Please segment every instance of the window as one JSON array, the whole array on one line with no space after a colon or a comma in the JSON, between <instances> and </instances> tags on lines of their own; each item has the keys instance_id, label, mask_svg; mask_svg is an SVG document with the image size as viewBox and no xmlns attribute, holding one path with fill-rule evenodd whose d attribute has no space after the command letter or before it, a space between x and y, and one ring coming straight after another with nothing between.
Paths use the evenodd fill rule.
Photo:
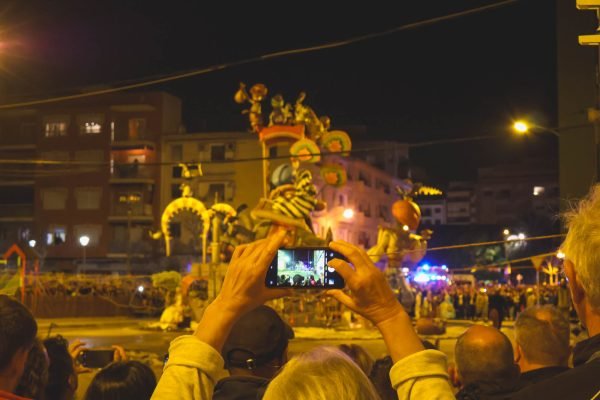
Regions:
<instances>
[{"instance_id":1,"label":"window","mask_svg":"<svg viewBox=\"0 0 600 400\"><path fill-rule=\"evenodd\" d=\"M211 145L211 161L223 161L227 158L225 156L226 150L225 145Z\"/></svg>"},{"instance_id":2,"label":"window","mask_svg":"<svg viewBox=\"0 0 600 400\"><path fill-rule=\"evenodd\" d=\"M485 197L492 197L493 195L493 191L491 190L485 190L483 194L484 194Z\"/></svg>"},{"instance_id":3,"label":"window","mask_svg":"<svg viewBox=\"0 0 600 400\"><path fill-rule=\"evenodd\" d=\"M99 187L80 187L75 189L75 197L78 209L83 210L92 210L99 209L101 201L102 193L102 189Z\"/></svg>"},{"instance_id":4,"label":"window","mask_svg":"<svg viewBox=\"0 0 600 400\"><path fill-rule=\"evenodd\" d=\"M209 203L214 201L215 202L221 202L225 200L225 184L221 183L211 183L210 185L209 183L209 188L207 196L207 200Z\"/></svg>"},{"instance_id":5,"label":"window","mask_svg":"<svg viewBox=\"0 0 600 400\"><path fill-rule=\"evenodd\" d=\"M361 171L359 171L358 181L359 180L363 182L365 186L370 187L371 187L371 181L369 177L364 173Z\"/></svg>"},{"instance_id":6,"label":"window","mask_svg":"<svg viewBox=\"0 0 600 400\"><path fill-rule=\"evenodd\" d=\"M146 129L146 119L142 118L132 118L128 120L129 135L129 139L136 139L140 137L144 136Z\"/></svg>"},{"instance_id":7,"label":"window","mask_svg":"<svg viewBox=\"0 0 600 400\"><path fill-rule=\"evenodd\" d=\"M277 146L273 146L269 148L269 158L276 158L278 155L278 150Z\"/></svg>"},{"instance_id":8,"label":"window","mask_svg":"<svg viewBox=\"0 0 600 400\"><path fill-rule=\"evenodd\" d=\"M434 213L438 214L441 213L441 208L439 207L435 207L434 209Z\"/></svg>"},{"instance_id":9,"label":"window","mask_svg":"<svg viewBox=\"0 0 600 400\"><path fill-rule=\"evenodd\" d=\"M180 144L173 144L175 145L171 145L171 161L174 162L181 162L183 159L183 146Z\"/></svg>"},{"instance_id":10,"label":"window","mask_svg":"<svg viewBox=\"0 0 600 400\"><path fill-rule=\"evenodd\" d=\"M21 127L20 131L22 136L28 139L33 139L35 138L38 127L37 123L31 122L23 122L22 124L21 122Z\"/></svg>"},{"instance_id":11,"label":"window","mask_svg":"<svg viewBox=\"0 0 600 400\"><path fill-rule=\"evenodd\" d=\"M51 188L41 190L43 209L48 210L61 210L66 208L66 203L68 192L66 188Z\"/></svg>"},{"instance_id":12,"label":"window","mask_svg":"<svg viewBox=\"0 0 600 400\"><path fill-rule=\"evenodd\" d=\"M80 135L93 135L101 133L104 122L104 116L100 114L85 114L77 116L77 120L79 128Z\"/></svg>"},{"instance_id":13,"label":"window","mask_svg":"<svg viewBox=\"0 0 600 400\"><path fill-rule=\"evenodd\" d=\"M338 198L338 205L343 206L345 205L345 200L343 195L339 195Z\"/></svg>"},{"instance_id":14,"label":"window","mask_svg":"<svg viewBox=\"0 0 600 400\"><path fill-rule=\"evenodd\" d=\"M179 198L181 195L181 191L180 184L172 184L171 187L171 197L172 199Z\"/></svg>"},{"instance_id":15,"label":"window","mask_svg":"<svg viewBox=\"0 0 600 400\"><path fill-rule=\"evenodd\" d=\"M432 214L431 209L429 208L422 208L422 216L427 217L431 216Z\"/></svg>"},{"instance_id":16,"label":"window","mask_svg":"<svg viewBox=\"0 0 600 400\"><path fill-rule=\"evenodd\" d=\"M62 244L66 242L66 228L63 226L50 226L46 234L46 245L58 245Z\"/></svg>"},{"instance_id":17,"label":"window","mask_svg":"<svg viewBox=\"0 0 600 400\"><path fill-rule=\"evenodd\" d=\"M84 235L89 237L90 239L88 246L95 246L99 244L102 231L102 225L74 225L74 234L78 244L79 238Z\"/></svg>"},{"instance_id":18,"label":"window","mask_svg":"<svg viewBox=\"0 0 600 400\"><path fill-rule=\"evenodd\" d=\"M533 189L533 196L538 196L544 194L545 190L545 187L541 186L534 186Z\"/></svg>"},{"instance_id":19,"label":"window","mask_svg":"<svg viewBox=\"0 0 600 400\"><path fill-rule=\"evenodd\" d=\"M45 123L45 137L49 138L52 137L66 136L69 124L69 116L50 116L45 118L44 125Z\"/></svg>"},{"instance_id":20,"label":"window","mask_svg":"<svg viewBox=\"0 0 600 400\"><path fill-rule=\"evenodd\" d=\"M127 203L125 204L137 203L141 202L143 197L141 193L137 192L126 192L124 193L119 193L117 197L119 203Z\"/></svg>"},{"instance_id":21,"label":"window","mask_svg":"<svg viewBox=\"0 0 600 400\"><path fill-rule=\"evenodd\" d=\"M439 225L441 224L441 220L437 219L435 219L434 223L435 225Z\"/></svg>"},{"instance_id":22,"label":"window","mask_svg":"<svg viewBox=\"0 0 600 400\"><path fill-rule=\"evenodd\" d=\"M496 197L499 199L509 199L511 195L511 193L509 189L503 189L498 192L497 191Z\"/></svg>"}]
</instances>

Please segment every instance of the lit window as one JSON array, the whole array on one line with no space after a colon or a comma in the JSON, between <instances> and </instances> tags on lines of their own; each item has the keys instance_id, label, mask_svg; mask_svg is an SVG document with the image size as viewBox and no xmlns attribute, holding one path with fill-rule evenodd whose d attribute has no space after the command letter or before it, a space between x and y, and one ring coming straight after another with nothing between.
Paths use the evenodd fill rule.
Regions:
<instances>
[{"instance_id":1,"label":"lit window","mask_svg":"<svg viewBox=\"0 0 600 400\"><path fill-rule=\"evenodd\" d=\"M533 189L533 195L536 196L542 195L545 191L545 187L541 186L534 186Z\"/></svg>"},{"instance_id":2,"label":"lit window","mask_svg":"<svg viewBox=\"0 0 600 400\"><path fill-rule=\"evenodd\" d=\"M226 150L225 145L211 145L211 161L224 161L226 158Z\"/></svg>"},{"instance_id":3,"label":"lit window","mask_svg":"<svg viewBox=\"0 0 600 400\"><path fill-rule=\"evenodd\" d=\"M46 116L44 125L45 127L45 137L53 137L66 136L68 128L69 122L69 118L66 116L52 116L47 118Z\"/></svg>"},{"instance_id":4,"label":"lit window","mask_svg":"<svg viewBox=\"0 0 600 400\"><path fill-rule=\"evenodd\" d=\"M62 244L66 242L66 228L61 226L53 226L55 227L50 227L46 235L46 245L58 245Z\"/></svg>"},{"instance_id":5,"label":"lit window","mask_svg":"<svg viewBox=\"0 0 600 400\"><path fill-rule=\"evenodd\" d=\"M142 118L133 118L128 120L129 135L129 139L136 139L145 135L146 127L146 119Z\"/></svg>"},{"instance_id":6,"label":"lit window","mask_svg":"<svg viewBox=\"0 0 600 400\"><path fill-rule=\"evenodd\" d=\"M104 116L100 114L86 114L84 115L78 115L77 120L80 134L85 135L93 134L97 134L101 133L104 122Z\"/></svg>"}]
</instances>

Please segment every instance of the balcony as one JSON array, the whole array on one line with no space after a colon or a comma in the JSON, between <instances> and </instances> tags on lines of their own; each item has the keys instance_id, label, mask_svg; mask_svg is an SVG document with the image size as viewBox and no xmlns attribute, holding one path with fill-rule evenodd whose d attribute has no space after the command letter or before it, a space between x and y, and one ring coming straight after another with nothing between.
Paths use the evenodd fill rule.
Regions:
<instances>
[{"instance_id":1,"label":"balcony","mask_svg":"<svg viewBox=\"0 0 600 400\"><path fill-rule=\"evenodd\" d=\"M123 164L119 165L115 165L109 182L112 184L153 184L155 180L154 176L155 168L150 167L137 164Z\"/></svg>"},{"instance_id":2,"label":"balcony","mask_svg":"<svg viewBox=\"0 0 600 400\"><path fill-rule=\"evenodd\" d=\"M148 132L144 131L137 132L121 131L117 131L112 135L111 146L112 148L125 150L130 149L155 149L156 145L155 140Z\"/></svg>"},{"instance_id":3,"label":"balcony","mask_svg":"<svg viewBox=\"0 0 600 400\"><path fill-rule=\"evenodd\" d=\"M132 204L122 203L113 203L111 209L111 213L108 218L109 222L119 223L128 222L128 221L138 223L148 223L152 224L154 221L153 209L151 204L137 203Z\"/></svg>"},{"instance_id":4,"label":"balcony","mask_svg":"<svg viewBox=\"0 0 600 400\"><path fill-rule=\"evenodd\" d=\"M33 204L0 204L0 222L32 222L33 220L34 208Z\"/></svg>"}]
</instances>

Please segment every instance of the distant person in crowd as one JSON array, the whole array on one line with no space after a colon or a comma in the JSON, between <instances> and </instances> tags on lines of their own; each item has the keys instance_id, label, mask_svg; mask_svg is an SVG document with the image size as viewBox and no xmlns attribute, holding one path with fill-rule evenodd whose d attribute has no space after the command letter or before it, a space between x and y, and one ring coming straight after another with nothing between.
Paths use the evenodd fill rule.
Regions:
<instances>
[{"instance_id":1,"label":"distant person in crowd","mask_svg":"<svg viewBox=\"0 0 600 400\"><path fill-rule=\"evenodd\" d=\"M571 298L568 286L566 280L562 279L559 286L557 293L557 306L559 310L565 317L568 321L571 305Z\"/></svg>"},{"instance_id":2,"label":"distant person in crowd","mask_svg":"<svg viewBox=\"0 0 600 400\"><path fill-rule=\"evenodd\" d=\"M26 307L16 300L6 295L0 295L0 400L18 400L23 398L14 394L25 369L31 349L35 344L35 340L37 333L37 324L32 314Z\"/></svg>"},{"instance_id":3,"label":"distant person in crowd","mask_svg":"<svg viewBox=\"0 0 600 400\"><path fill-rule=\"evenodd\" d=\"M288 363L271 383L268 387L264 397L265 400L270 400L292 398L305 400L316 399L346 399L381 400L376 390L372 383L356 363L351 360L349 356L338 349L333 347L322 346L315 348L292 359Z\"/></svg>"},{"instance_id":4,"label":"distant person in crowd","mask_svg":"<svg viewBox=\"0 0 600 400\"><path fill-rule=\"evenodd\" d=\"M261 398L269 382L287 361L287 351L289 340L294 337L293 331L272 308L262 305L242 316L234 325L223 347L222 355L230 376L220 380L214 388L213 400L254 399Z\"/></svg>"},{"instance_id":5,"label":"distant person in crowd","mask_svg":"<svg viewBox=\"0 0 600 400\"><path fill-rule=\"evenodd\" d=\"M73 400L78 387L78 378L73 359L69 351L67 340L60 336L56 336L47 339L43 342L49 358L48 381L45 392L45 400Z\"/></svg>"},{"instance_id":6,"label":"distant person in crowd","mask_svg":"<svg viewBox=\"0 0 600 400\"><path fill-rule=\"evenodd\" d=\"M489 304L489 300L486 288L481 288L477 294L475 302L476 310L476 317L483 319L487 321L488 316Z\"/></svg>"},{"instance_id":7,"label":"distant person in crowd","mask_svg":"<svg viewBox=\"0 0 600 400\"><path fill-rule=\"evenodd\" d=\"M555 377L530 386L521 391L516 398L529 400L534 398L553 399L568 399L573 400L598 398L600 394L600 328L600 234L600 185L596 184L573 211L567 212L564 216L568 232L561 250L565 254L564 267L574 309L582 323L586 327L589 338L578 343L573 350L573 362L574 368Z\"/></svg>"},{"instance_id":8,"label":"distant person in crowd","mask_svg":"<svg viewBox=\"0 0 600 400\"><path fill-rule=\"evenodd\" d=\"M145 364L138 361L122 361L111 363L96 374L86 392L84 400L126 400L130 399L141 400L150 400L153 392L156 386L156 378L151 368Z\"/></svg>"},{"instance_id":9,"label":"distant person in crowd","mask_svg":"<svg viewBox=\"0 0 600 400\"><path fill-rule=\"evenodd\" d=\"M535 306L526 310L520 314L514 325L515 339L515 359L521 371L521 382L528 384L540 382L568 370L568 361L570 354L570 329L569 322L554 306L545 305L543 306Z\"/></svg>"},{"instance_id":10,"label":"distant person in crowd","mask_svg":"<svg viewBox=\"0 0 600 400\"><path fill-rule=\"evenodd\" d=\"M369 377L381 399L382 400L397 400L398 397L397 393L392 386L390 378L390 371L394 363L390 356L387 356L380 359L375 360Z\"/></svg>"},{"instance_id":11,"label":"distant person in crowd","mask_svg":"<svg viewBox=\"0 0 600 400\"><path fill-rule=\"evenodd\" d=\"M504 297L497 288L492 291L492 294L488 296L489 306L489 320L491 320L493 325L496 329L501 329L502 323L504 319L505 315L505 310L507 307L507 305Z\"/></svg>"},{"instance_id":12,"label":"distant person in crowd","mask_svg":"<svg viewBox=\"0 0 600 400\"><path fill-rule=\"evenodd\" d=\"M38 400L45 400L44 394L48 379L48 373L49 361L47 352L41 340L36 339L35 343L31 349L25 366L24 372L15 390L15 394L22 397Z\"/></svg>"},{"instance_id":13,"label":"distant person in crowd","mask_svg":"<svg viewBox=\"0 0 600 400\"><path fill-rule=\"evenodd\" d=\"M220 354L235 323L242 315L268 301L290 294L290 289L274 289L265 287L265 277L270 264L286 236L285 232L278 232L267 239L236 247L220 292L205 312L194 335L177 337L170 345L169 357L152 398L156 400L182 399L207 400L212 397L215 382L219 379L223 366L223 359ZM325 293L368 320L379 329L394 364L390 371L392 385L401 399L454 399L448 380L446 356L437 350L425 350L412 325L411 319L398 301L385 276L373 263L364 250L345 242L330 242L330 248L342 254L349 262L337 259L329 261L329 265L343 277L350 292L334 289ZM266 400L288 398L293 392L293 398L360 399L378 399L375 390L359 367L345 354L334 348L317 348L288 362L268 386L264 396ZM325 396L315 395L319 390L327 392ZM294 387L292 393L284 389Z\"/></svg>"},{"instance_id":14,"label":"distant person in crowd","mask_svg":"<svg viewBox=\"0 0 600 400\"><path fill-rule=\"evenodd\" d=\"M534 306L537 305L537 297L533 289L534 288L528 288L526 291L526 308L529 308Z\"/></svg>"},{"instance_id":15,"label":"distant person in crowd","mask_svg":"<svg viewBox=\"0 0 600 400\"><path fill-rule=\"evenodd\" d=\"M369 376L373 367L374 360L367 352L364 348L358 345L354 344L343 344L337 347L352 359L367 376Z\"/></svg>"},{"instance_id":16,"label":"distant person in crowd","mask_svg":"<svg viewBox=\"0 0 600 400\"><path fill-rule=\"evenodd\" d=\"M474 325L458 338L455 348L456 369L453 378L454 384L461 389L456 395L458 400L487 399L508 399L518 389L519 373L519 368L514 362L513 350L512 345L507 337L496 328L478 325Z\"/></svg>"}]
</instances>

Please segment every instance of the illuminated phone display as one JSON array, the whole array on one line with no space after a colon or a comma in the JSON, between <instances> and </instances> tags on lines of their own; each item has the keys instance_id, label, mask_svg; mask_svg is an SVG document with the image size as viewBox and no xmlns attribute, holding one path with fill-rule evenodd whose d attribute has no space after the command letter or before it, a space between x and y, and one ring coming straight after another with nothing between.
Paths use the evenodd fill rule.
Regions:
<instances>
[{"instance_id":1,"label":"illuminated phone display","mask_svg":"<svg viewBox=\"0 0 600 400\"><path fill-rule=\"evenodd\" d=\"M315 289L343 288L345 284L343 278L332 268L327 265L328 261L337 258L344 260L344 257L328 248L297 248L285 249L283 248L278 250L277 254L270 266L268 270L265 283L267 287L276 288Z\"/></svg>"}]
</instances>

